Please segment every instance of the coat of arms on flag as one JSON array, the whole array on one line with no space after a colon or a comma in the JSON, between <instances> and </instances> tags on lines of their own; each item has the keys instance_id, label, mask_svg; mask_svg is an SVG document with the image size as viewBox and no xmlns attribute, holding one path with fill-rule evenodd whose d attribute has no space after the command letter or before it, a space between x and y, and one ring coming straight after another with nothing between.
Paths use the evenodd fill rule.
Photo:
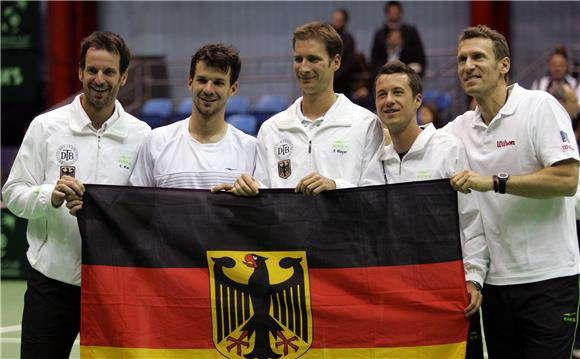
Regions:
<instances>
[{"instance_id":1,"label":"coat of arms on flag","mask_svg":"<svg viewBox=\"0 0 580 359\"><path fill-rule=\"evenodd\" d=\"M312 321L309 282L307 272L306 253L302 251L284 252L213 251L207 251L207 258L209 269L213 340L217 350L227 358L298 358L308 350L312 342Z\"/></svg>"}]
</instances>

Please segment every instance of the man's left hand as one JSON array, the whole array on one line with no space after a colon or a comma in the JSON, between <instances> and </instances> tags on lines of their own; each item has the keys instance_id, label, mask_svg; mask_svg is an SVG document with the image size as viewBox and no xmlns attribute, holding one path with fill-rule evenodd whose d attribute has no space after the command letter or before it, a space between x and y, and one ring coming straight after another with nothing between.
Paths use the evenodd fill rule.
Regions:
<instances>
[{"instance_id":1,"label":"man's left hand","mask_svg":"<svg viewBox=\"0 0 580 359\"><path fill-rule=\"evenodd\" d=\"M472 171L468 170L464 170L456 173L451 177L450 182L453 189L460 192L465 194L469 193L473 190L480 192L484 192L488 191L493 190L493 178L490 176L482 176Z\"/></svg>"},{"instance_id":2,"label":"man's left hand","mask_svg":"<svg viewBox=\"0 0 580 359\"><path fill-rule=\"evenodd\" d=\"M324 191L332 190L336 190L336 184L334 180L324 177L318 173L314 172L301 179L295 189L295 192L301 192L306 195L317 195Z\"/></svg>"},{"instance_id":3,"label":"man's left hand","mask_svg":"<svg viewBox=\"0 0 580 359\"><path fill-rule=\"evenodd\" d=\"M478 290L473 282L467 281L466 284L468 294L470 301L469 305L464 309L464 313L467 318L473 315L478 311L481 306L483 297L480 291Z\"/></svg>"}]
</instances>

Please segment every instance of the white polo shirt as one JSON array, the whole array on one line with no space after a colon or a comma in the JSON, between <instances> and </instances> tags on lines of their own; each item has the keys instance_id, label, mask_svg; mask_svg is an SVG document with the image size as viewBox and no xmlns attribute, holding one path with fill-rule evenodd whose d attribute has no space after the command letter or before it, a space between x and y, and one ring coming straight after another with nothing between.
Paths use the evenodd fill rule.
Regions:
<instances>
[{"instance_id":1,"label":"white polo shirt","mask_svg":"<svg viewBox=\"0 0 580 359\"><path fill-rule=\"evenodd\" d=\"M387 183L394 183L411 182L449 178L458 171L468 168L468 162L464 147L458 138L440 130L436 130L433 124L428 124L415 140L413 144L402 160L391 144L386 147L381 159L385 172ZM463 255L464 268L466 280L473 280L481 284L485 281L489 263L489 254L486 244L479 206L479 193L471 193L467 195L458 192L458 203L461 243Z\"/></svg>"},{"instance_id":2,"label":"white polo shirt","mask_svg":"<svg viewBox=\"0 0 580 359\"><path fill-rule=\"evenodd\" d=\"M228 128L224 138L215 143L200 143L191 137L188 128L189 118L169 125L154 129L148 139L144 142L130 179L130 184L136 186L178 188L209 189L221 183L234 183L239 176L244 173L252 173L255 167L256 149L256 141L254 137L248 135L228 124Z\"/></svg>"},{"instance_id":3,"label":"white polo shirt","mask_svg":"<svg viewBox=\"0 0 580 359\"><path fill-rule=\"evenodd\" d=\"M481 212L491 260L486 283L496 285L523 284L572 275L579 273L579 252L575 226L574 202L572 197L557 197L546 199L533 199L514 195L485 192L480 195ZM556 100L546 92L526 90L515 84L507 101L488 126L483 122L479 108L467 112L448 124L444 129L460 138L464 143L471 168L480 175L493 175L503 171L513 175L523 175L536 172L557 162L568 159L578 160L578 150L568 114Z\"/></svg>"}]
</instances>

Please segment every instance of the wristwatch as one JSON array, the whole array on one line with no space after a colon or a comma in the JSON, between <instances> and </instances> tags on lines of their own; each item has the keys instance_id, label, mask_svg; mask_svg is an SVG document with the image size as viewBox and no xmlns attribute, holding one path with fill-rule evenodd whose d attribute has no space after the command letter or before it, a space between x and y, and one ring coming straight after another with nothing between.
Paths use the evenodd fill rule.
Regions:
<instances>
[{"instance_id":1,"label":"wristwatch","mask_svg":"<svg viewBox=\"0 0 580 359\"><path fill-rule=\"evenodd\" d=\"M477 290L480 291L482 290L482 288L481 284L476 281L472 280L467 281L473 283Z\"/></svg>"},{"instance_id":2,"label":"wristwatch","mask_svg":"<svg viewBox=\"0 0 580 359\"><path fill-rule=\"evenodd\" d=\"M506 192L506 185L509 178L510 177L508 173L505 172L501 172L497 174L497 192L501 194L505 194Z\"/></svg>"}]
</instances>

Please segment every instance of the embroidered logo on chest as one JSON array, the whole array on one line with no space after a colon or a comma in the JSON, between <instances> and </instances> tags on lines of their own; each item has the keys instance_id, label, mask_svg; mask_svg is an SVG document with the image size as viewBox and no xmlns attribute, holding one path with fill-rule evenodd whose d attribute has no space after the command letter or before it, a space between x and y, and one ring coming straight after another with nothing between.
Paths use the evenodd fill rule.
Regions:
<instances>
[{"instance_id":1,"label":"embroidered logo on chest","mask_svg":"<svg viewBox=\"0 0 580 359\"><path fill-rule=\"evenodd\" d=\"M274 149L274 153L277 160L285 160L290 158L292 154L293 150L293 146L291 142L287 139L283 139L275 145Z\"/></svg>"},{"instance_id":2,"label":"embroidered logo on chest","mask_svg":"<svg viewBox=\"0 0 580 359\"><path fill-rule=\"evenodd\" d=\"M510 146L514 146L516 145L516 141L514 140L500 140L496 142L497 146L497 148L501 148Z\"/></svg>"},{"instance_id":3,"label":"embroidered logo on chest","mask_svg":"<svg viewBox=\"0 0 580 359\"><path fill-rule=\"evenodd\" d=\"M58 147L56 154L56 158L58 162L62 165L71 165L75 163L78 159L79 155L78 154L78 150L73 145L69 144L65 144Z\"/></svg>"},{"instance_id":4,"label":"embroidered logo on chest","mask_svg":"<svg viewBox=\"0 0 580 359\"><path fill-rule=\"evenodd\" d=\"M336 140L332 145L332 152L335 153L340 154L344 154L348 153L350 146L348 142L343 140Z\"/></svg>"}]
</instances>

